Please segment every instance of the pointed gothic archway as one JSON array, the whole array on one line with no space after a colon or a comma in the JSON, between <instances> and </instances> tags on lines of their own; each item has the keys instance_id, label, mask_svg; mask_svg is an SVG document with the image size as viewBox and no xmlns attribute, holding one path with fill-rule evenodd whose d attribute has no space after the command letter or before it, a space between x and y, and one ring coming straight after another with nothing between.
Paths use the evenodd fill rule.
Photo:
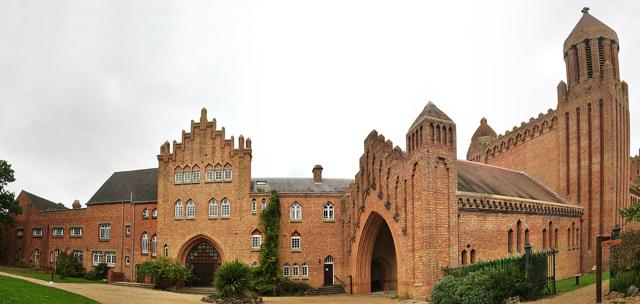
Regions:
<instances>
[{"instance_id":1,"label":"pointed gothic archway","mask_svg":"<svg viewBox=\"0 0 640 304\"><path fill-rule=\"evenodd\" d=\"M211 286L213 280L213 276L222 263L222 256L215 242L206 236L198 236L193 238L181 247L179 258L186 266L192 270L193 278L188 284L192 286Z\"/></svg>"},{"instance_id":2,"label":"pointed gothic archway","mask_svg":"<svg viewBox=\"0 0 640 304\"><path fill-rule=\"evenodd\" d=\"M369 216L363 228L359 243L358 250L355 273L355 285L357 293L367 293L387 290L392 291L398 289L398 275L396 251L396 245L391 230L384 218L376 212L372 212Z\"/></svg>"}]
</instances>

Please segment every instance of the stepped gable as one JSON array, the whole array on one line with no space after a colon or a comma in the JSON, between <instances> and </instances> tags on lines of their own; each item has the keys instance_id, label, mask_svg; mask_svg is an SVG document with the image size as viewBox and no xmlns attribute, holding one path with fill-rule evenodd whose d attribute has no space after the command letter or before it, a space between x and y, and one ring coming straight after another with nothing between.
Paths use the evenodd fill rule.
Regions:
<instances>
[{"instance_id":1,"label":"stepped gable","mask_svg":"<svg viewBox=\"0 0 640 304\"><path fill-rule=\"evenodd\" d=\"M487 150L485 155L487 159L498 154L504 150L515 146L556 128L557 128L557 119L556 110L548 109L546 114L541 113L535 118L531 117L528 122L521 122L520 126L514 126L511 130L507 130L504 134L500 134L492 141L487 144Z\"/></svg>"},{"instance_id":2,"label":"stepped gable","mask_svg":"<svg viewBox=\"0 0 640 304\"><path fill-rule=\"evenodd\" d=\"M36 195L29 192L23 190L22 193L24 193L38 210L41 211L68 210L66 209L70 209L66 207L61 203L56 203L48 200Z\"/></svg>"},{"instance_id":3,"label":"stepped gable","mask_svg":"<svg viewBox=\"0 0 640 304\"><path fill-rule=\"evenodd\" d=\"M115 172L109 178L98 190L87 203L87 205L98 204L121 202L130 202L133 194L133 202L157 202L158 177L156 168L138 170Z\"/></svg>"},{"instance_id":4,"label":"stepped gable","mask_svg":"<svg viewBox=\"0 0 640 304\"><path fill-rule=\"evenodd\" d=\"M556 193L524 173L512 170L494 166L473 162L458 160L456 164L457 168L458 182L457 187L459 191L511 197L557 203L566 203Z\"/></svg>"},{"instance_id":5,"label":"stepped gable","mask_svg":"<svg viewBox=\"0 0 640 304\"><path fill-rule=\"evenodd\" d=\"M276 190L280 193L285 194L297 194L316 193L329 194L336 193L341 194L346 192L348 187L354 181L350 179L343 179L323 178L321 183L316 183L313 178L251 178L251 193L268 193L272 190Z\"/></svg>"}]
</instances>

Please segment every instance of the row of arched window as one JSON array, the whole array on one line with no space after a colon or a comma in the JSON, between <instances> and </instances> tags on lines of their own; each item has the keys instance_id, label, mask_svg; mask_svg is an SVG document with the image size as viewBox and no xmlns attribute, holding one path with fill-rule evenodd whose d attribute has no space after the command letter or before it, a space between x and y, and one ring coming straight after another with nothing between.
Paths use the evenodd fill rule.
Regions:
<instances>
[{"instance_id":1,"label":"row of arched window","mask_svg":"<svg viewBox=\"0 0 640 304\"><path fill-rule=\"evenodd\" d=\"M174 184L182 184L199 183L201 180L201 176L200 169L198 165L194 165L193 167L188 166L182 167L179 166L174 169ZM232 181L232 170L231 166L228 162L224 167L218 163L215 167L208 164L205 168L205 181L208 182Z\"/></svg>"},{"instance_id":2,"label":"row of arched window","mask_svg":"<svg viewBox=\"0 0 640 304\"><path fill-rule=\"evenodd\" d=\"M215 218L219 216L224 217L229 217L231 211L230 202L227 198L223 198L219 203L214 199L209 200L208 207L208 217ZM179 219L184 218L195 218L196 214L196 205L194 201L190 199L186 203L186 207L181 200L177 201L174 206L174 217Z\"/></svg>"},{"instance_id":3,"label":"row of arched window","mask_svg":"<svg viewBox=\"0 0 640 304\"><path fill-rule=\"evenodd\" d=\"M301 268L295 261L291 267L289 263L285 263L283 266L283 275L286 279L291 277L295 279L299 277L306 278L309 276L309 264L306 262L302 263Z\"/></svg>"},{"instance_id":4,"label":"row of arched window","mask_svg":"<svg viewBox=\"0 0 640 304\"><path fill-rule=\"evenodd\" d=\"M290 213L290 220L294 221L298 221L302 220L302 206L298 202L294 202L290 207L289 209ZM323 207L323 220L334 220L335 216L335 213L334 206L331 202L327 202Z\"/></svg>"},{"instance_id":5,"label":"row of arched window","mask_svg":"<svg viewBox=\"0 0 640 304\"><path fill-rule=\"evenodd\" d=\"M524 251L523 245L530 244L529 239L529 229L524 229L524 242L522 242L521 234L522 228L522 223L519 219L516 225L515 238L516 238L514 251L514 233L513 229L508 229L507 242L507 250L510 255L516 252L523 253ZM546 227L542 229L541 248L544 249L558 249L559 230L554 226L551 220ZM575 222L572 222L570 227L567 228L567 249L579 248L580 239L579 232L579 228L576 227Z\"/></svg>"},{"instance_id":6,"label":"row of arched window","mask_svg":"<svg viewBox=\"0 0 640 304\"><path fill-rule=\"evenodd\" d=\"M468 252L465 248L461 253L461 265L467 265L468 263L472 264L476 262L476 253L475 249L470 249Z\"/></svg>"},{"instance_id":7,"label":"row of arched window","mask_svg":"<svg viewBox=\"0 0 640 304\"><path fill-rule=\"evenodd\" d=\"M146 208L144 208L142 212L142 217L144 218L148 218L149 216L149 210ZM153 208L151 212L151 216L152 218L156 218L158 214L158 212L156 208Z\"/></svg>"},{"instance_id":8,"label":"row of arched window","mask_svg":"<svg viewBox=\"0 0 640 304\"><path fill-rule=\"evenodd\" d=\"M150 250L151 252L151 256L153 257L157 256L157 237L154 233L151 237L150 239L147 233L148 232L143 232L142 236L141 237L141 253L146 255L147 253L148 255Z\"/></svg>"}]
</instances>

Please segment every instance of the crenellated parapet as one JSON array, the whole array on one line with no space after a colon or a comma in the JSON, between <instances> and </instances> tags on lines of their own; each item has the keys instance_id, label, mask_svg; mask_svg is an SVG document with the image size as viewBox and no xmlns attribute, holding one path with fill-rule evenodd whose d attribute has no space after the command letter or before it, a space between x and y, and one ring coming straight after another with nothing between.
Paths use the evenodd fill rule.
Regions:
<instances>
[{"instance_id":1,"label":"crenellated parapet","mask_svg":"<svg viewBox=\"0 0 640 304\"><path fill-rule=\"evenodd\" d=\"M507 130L504 134L500 134L492 141L486 144L485 156L485 160L491 159L500 154L506 152L516 146L528 142L528 141L541 135L556 129L558 125L556 110L548 109L547 114L540 113L536 118L531 117L528 122L523 122L518 126L514 126L512 130Z\"/></svg>"},{"instance_id":2,"label":"crenellated parapet","mask_svg":"<svg viewBox=\"0 0 640 304\"><path fill-rule=\"evenodd\" d=\"M584 212L584 207L573 205L511 197L458 191L458 208L460 211L471 212L511 213L537 215L558 216L581 218Z\"/></svg>"}]
</instances>

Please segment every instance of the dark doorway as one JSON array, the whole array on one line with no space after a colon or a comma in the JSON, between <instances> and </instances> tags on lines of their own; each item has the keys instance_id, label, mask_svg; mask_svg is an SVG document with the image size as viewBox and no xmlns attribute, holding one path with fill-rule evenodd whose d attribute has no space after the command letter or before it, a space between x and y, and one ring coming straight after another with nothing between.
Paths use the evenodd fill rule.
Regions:
<instances>
[{"instance_id":1,"label":"dark doorway","mask_svg":"<svg viewBox=\"0 0 640 304\"><path fill-rule=\"evenodd\" d=\"M327 256L324 261L324 284L325 286L329 285L333 285L333 273L334 260L332 256Z\"/></svg>"},{"instance_id":2,"label":"dark doorway","mask_svg":"<svg viewBox=\"0 0 640 304\"><path fill-rule=\"evenodd\" d=\"M211 286L213 276L221 263L220 255L213 245L205 241L203 241L198 243L192 248L188 254L185 262L186 266L191 268L194 276L191 282L191 285L196 286Z\"/></svg>"},{"instance_id":3,"label":"dark doorway","mask_svg":"<svg viewBox=\"0 0 640 304\"><path fill-rule=\"evenodd\" d=\"M381 291L385 291L385 292L397 289L397 276L396 255L395 248L392 236L388 226L384 221L383 221L376 237L371 262L371 292Z\"/></svg>"}]
</instances>

